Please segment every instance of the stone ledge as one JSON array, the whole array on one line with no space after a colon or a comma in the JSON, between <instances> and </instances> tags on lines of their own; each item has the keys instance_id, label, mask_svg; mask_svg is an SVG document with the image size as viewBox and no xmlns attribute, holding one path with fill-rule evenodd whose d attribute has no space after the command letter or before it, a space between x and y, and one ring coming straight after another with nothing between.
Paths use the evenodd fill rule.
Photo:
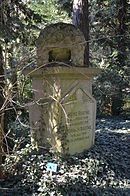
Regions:
<instances>
[{"instance_id":1,"label":"stone ledge","mask_svg":"<svg viewBox=\"0 0 130 196\"><path fill-rule=\"evenodd\" d=\"M64 76L72 76L72 77L74 76L79 78L80 77L85 77L87 76L91 78L98 75L101 71L101 69L99 68L95 68L79 67L71 67L61 66L63 67L59 66L54 66L56 67L47 67L37 68L35 69L31 68L24 70L23 74L27 76L36 77L40 77L53 75Z\"/></svg>"}]
</instances>

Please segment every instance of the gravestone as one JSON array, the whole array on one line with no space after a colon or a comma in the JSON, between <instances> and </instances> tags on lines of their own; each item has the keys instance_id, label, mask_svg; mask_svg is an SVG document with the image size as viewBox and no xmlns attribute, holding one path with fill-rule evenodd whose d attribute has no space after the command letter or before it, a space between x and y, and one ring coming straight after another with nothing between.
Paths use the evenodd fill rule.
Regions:
<instances>
[{"instance_id":1,"label":"gravestone","mask_svg":"<svg viewBox=\"0 0 130 196\"><path fill-rule=\"evenodd\" d=\"M93 77L99 74L100 70L95 68L87 68L83 66L84 51L85 45L85 40L83 34L74 26L70 24L58 23L49 26L42 30L37 41L37 68L31 68L25 71L32 79L32 86L34 93L34 102L29 104L30 128L31 126L32 139L33 145L51 147L56 151L65 154L73 154L82 152L90 148L94 143L95 124L96 114L96 102L92 95L92 81Z\"/></svg>"}]
</instances>

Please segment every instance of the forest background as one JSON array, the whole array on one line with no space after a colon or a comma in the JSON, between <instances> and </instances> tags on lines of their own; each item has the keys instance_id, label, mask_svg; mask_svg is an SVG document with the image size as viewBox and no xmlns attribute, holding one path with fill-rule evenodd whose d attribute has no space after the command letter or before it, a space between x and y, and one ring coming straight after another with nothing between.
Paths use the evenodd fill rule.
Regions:
<instances>
[{"instance_id":1,"label":"forest background","mask_svg":"<svg viewBox=\"0 0 130 196\"><path fill-rule=\"evenodd\" d=\"M4 146L0 149L7 153L9 153L20 145L25 142L28 132L24 130L29 130L27 104L32 98L31 81L22 75L23 70L28 67L36 65L36 49L35 42L41 30L46 26L52 23L61 22L72 23L73 7L73 1L65 0L5 0L1 0L0 3L0 142L4 137ZM87 42L89 43L89 67L98 67L102 69L101 74L94 80L93 89L93 94L97 101L97 115L102 116L129 115L130 101L128 96L130 91L129 86L129 60L130 56L129 51L129 29L128 10L129 0L89 0L87 9L90 12L87 19L89 24L89 34Z\"/></svg>"}]
</instances>

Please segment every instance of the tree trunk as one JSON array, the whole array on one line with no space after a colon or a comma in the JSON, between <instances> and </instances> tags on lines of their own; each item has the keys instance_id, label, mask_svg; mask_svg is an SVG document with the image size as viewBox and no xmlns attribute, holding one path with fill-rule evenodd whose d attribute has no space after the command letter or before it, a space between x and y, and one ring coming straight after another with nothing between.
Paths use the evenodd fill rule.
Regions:
<instances>
[{"instance_id":1,"label":"tree trunk","mask_svg":"<svg viewBox=\"0 0 130 196\"><path fill-rule=\"evenodd\" d=\"M88 67L89 67L89 22L88 15L89 17L88 4L88 0L74 0L73 5L73 24L83 32L86 42L86 44L84 54L84 65Z\"/></svg>"},{"instance_id":2,"label":"tree trunk","mask_svg":"<svg viewBox=\"0 0 130 196\"><path fill-rule=\"evenodd\" d=\"M123 70L126 64L126 60L127 58L126 54L127 44L127 38L126 34L128 30L127 27L126 22L127 24L126 18L127 20L127 0L119 0L118 2L117 0L117 5L118 15L117 19L118 19L116 35L117 33L117 57L116 61L117 65L117 70L119 71ZM122 87L123 86L119 85L119 90L117 91L117 95L113 95L112 98L112 115L119 115L121 113L124 103L123 96ZM122 78L124 77L122 74Z\"/></svg>"},{"instance_id":3,"label":"tree trunk","mask_svg":"<svg viewBox=\"0 0 130 196\"><path fill-rule=\"evenodd\" d=\"M4 72L2 64L2 48L0 45L0 178L2 178L2 167L1 169L2 161L2 142L3 138L4 122L4 109L2 109L2 106L4 102L3 92L4 82Z\"/></svg>"},{"instance_id":4,"label":"tree trunk","mask_svg":"<svg viewBox=\"0 0 130 196\"><path fill-rule=\"evenodd\" d=\"M121 0L119 1L118 16L118 23L119 25L117 31L117 35L119 35L118 46L117 45L118 49L117 47L118 52L117 61L118 69L120 70L121 67L122 69L124 65L125 67L125 61L126 57L125 57L127 41L125 40L127 39L125 35L126 35L127 29L126 25L127 9L127 0Z\"/></svg>"}]
</instances>

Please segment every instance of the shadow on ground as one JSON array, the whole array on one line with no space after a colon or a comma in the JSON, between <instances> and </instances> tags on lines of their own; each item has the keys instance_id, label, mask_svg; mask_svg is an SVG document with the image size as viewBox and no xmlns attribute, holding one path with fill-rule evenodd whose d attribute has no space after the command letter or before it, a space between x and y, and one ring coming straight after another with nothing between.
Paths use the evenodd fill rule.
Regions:
<instances>
[{"instance_id":1,"label":"shadow on ground","mask_svg":"<svg viewBox=\"0 0 130 196\"><path fill-rule=\"evenodd\" d=\"M63 159L56 160L49 152L41 156L33 152L33 154L27 154L15 166L16 171L17 169L17 174L10 176L6 179L0 183L0 196L4 196L34 195L47 195L80 196L84 195L89 196L130 196L130 190L128 186L130 180L129 154L130 146L130 140L128 131L130 127L129 121L121 119L101 119L97 121L95 140L95 145L89 150L77 155ZM51 177L46 171L46 164L48 160L57 161L59 168L58 172Z\"/></svg>"}]
</instances>

